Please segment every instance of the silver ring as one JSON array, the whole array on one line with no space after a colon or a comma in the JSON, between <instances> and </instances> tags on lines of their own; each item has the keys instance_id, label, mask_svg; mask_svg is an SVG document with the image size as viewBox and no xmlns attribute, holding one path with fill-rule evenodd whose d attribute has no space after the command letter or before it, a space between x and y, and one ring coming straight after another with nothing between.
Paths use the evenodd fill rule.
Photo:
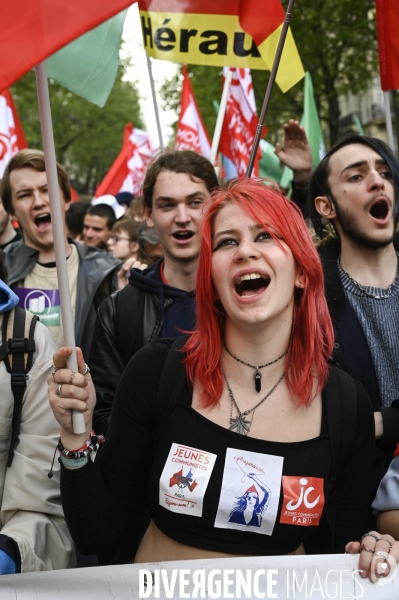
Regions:
<instances>
[{"instance_id":1,"label":"silver ring","mask_svg":"<svg viewBox=\"0 0 399 600\"><path fill-rule=\"evenodd\" d=\"M65 398L65 397L62 393L62 387L63 383L59 383L57 386L56 391L56 395L61 398Z\"/></svg>"},{"instance_id":2,"label":"silver ring","mask_svg":"<svg viewBox=\"0 0 399 600\"><path fill-rule=\"evenodd\" d=\"M57 383L55 379L55 373L59 370L61 370L61 368L59 368L55 367L54 363L52 361L52 370L51 374L52 380L54 383Z\"/></svg>"},{"instance_id":3,"label":"silver ring","mask_svg":"<svg viewBox=\"0 0 399 600\"><path fill-rule=\"evenodd\" d=\"M383 541L388 543L390 547L389 546L389 551L388 551L389 553L393 545L393 543L389 541L390 540L384 538L380 538L379 541Z\"/></svg>"},{"instance_id":4,"label":"silver ring","mask_svg":"<svg viewBox=\"0 0 399 600\"><path fill-rule=\"evenodd\" d=\"M389 560L389 553L382 551L376 551L375 553L374 551L374 556L380 557L386 559L384 560Z\"/></svg>"},{"instance_id":5,"label":"silver ring","mask_svg":"<svg viewBox=\"0 0 399 600\"><path fill-rule=\"evenodd\" d=\"M373 537L376 541L377 542L378 542L380 538L378 538L378 536L371 532L368 532L361 537L360 542L362 542L362 541L365 537L369 536Z\"/></svg>"},{"instance_id":6,"label":"silver ring","mask_svg":"<svg viewBox=\"0 0 399 600\"><path fill-rule=\"evenodd\" d=\"M85 371L81 374L84 375L85 375L91 372L90 369L86 363L85 364Z\"/></svg>"},{"instance_id":7,"label":"silver ring","mask_svg":"<svg viewBox=\"0 0 399 600\"><path fill-rule=\"evenodd\" d=\"M361 553L364 550L370 553L374 554L374 550L371 549L364 546L364 544L362 544L360 550Z\"/></svg>"}]
</instances>

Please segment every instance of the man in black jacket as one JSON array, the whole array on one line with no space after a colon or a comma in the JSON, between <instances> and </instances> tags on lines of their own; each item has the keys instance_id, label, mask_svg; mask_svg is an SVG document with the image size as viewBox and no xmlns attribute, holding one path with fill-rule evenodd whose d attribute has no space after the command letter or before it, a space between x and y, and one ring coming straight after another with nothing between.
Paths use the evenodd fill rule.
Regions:
<instances>
[{"instance_id":1,"label":"man in black jacket","mask_svg":"<svg viewBox=\"0 0 399 600\"><path fill-rule=\"evenodd\" d=\"M382 140L353 134L334 146L316 169L311 179L309 193L309 209L316 232L322 240L319 250L324 267L326 294L335 332L334 360L363 385L373 402L375 412L376 446L371 487L372 498L392 458L393 450L399 440L399 371L398 367L399 345L399 304L398 247L395 231L398 220L399 165L390 148Z\"/></svg>"},{"instance_id":2,"label":"man in black jacket","mask_svg":"<svg viewBox=\"0 0 399 600\"><path fill-rule=\"evenodd\" d=\"M213 166L208 160L190 150L162 153L148 169L143 187L146 222L149 227L155 227L165 256L145 271L131 270L129 284L122 290L110 296L100 307L94 333L89 362L97 394L97 403L94 415L94 427L97 434L106 434L116 387L126 365L135 352L154 339L161 337L175 337L195 327L195 299L194 295L195 279L201 239L199 230L203 206L211 191L219 185Z\"/></svg>"},{"instance_id":3,"label":"man in black jacket","mask_svg":"<svg viewBox=\"0 0 399 600\"><path fill-rule=\"evenodd\" d=\"M55 262L54 245L45 168L44 153L38 150L27 149L19 152L10 160L4 171L0 193L6 211L18 220L23 233L23 239L9 244L5 250L5 258L9 276L9 284L20 299L19 305L40 316L42 323L47 326L58 346L63 345L63 335L60 316L60 303ZM111 255L94 248L87 247L67 239L65 233L65 247L73 313L74 317L76 342L87 356L89 351L97 309L101 303L109 294L118 289L117 275L122 263ZM64 217L71 200L70 183L63 167L57 163L57 170L62 210Z\"/></svg>"}]
</instances>

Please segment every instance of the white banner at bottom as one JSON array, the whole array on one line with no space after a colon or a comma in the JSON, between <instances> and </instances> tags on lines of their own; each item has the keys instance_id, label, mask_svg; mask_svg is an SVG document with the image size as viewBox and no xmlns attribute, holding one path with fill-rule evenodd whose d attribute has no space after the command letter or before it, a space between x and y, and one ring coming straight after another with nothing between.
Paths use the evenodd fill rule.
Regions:
<instances>
[{"instance_id":1,"label":"white banner at bottom","mask_svg":"<svg viewBox=\"0 0 399 600\"><path fill-rule=\"evenodd\" d=\"M123 600L152 598L205 598L232 599L237 598L307 599L318 600L330 598L342 599L385 600L397 600L399 596L399 580L396 565L392 565L390 574L373 583L360 577L358 570L359 555L303 556L255 557L195 560L88 568L0 576L0 600Z\"/></svg>"}]
</instances>

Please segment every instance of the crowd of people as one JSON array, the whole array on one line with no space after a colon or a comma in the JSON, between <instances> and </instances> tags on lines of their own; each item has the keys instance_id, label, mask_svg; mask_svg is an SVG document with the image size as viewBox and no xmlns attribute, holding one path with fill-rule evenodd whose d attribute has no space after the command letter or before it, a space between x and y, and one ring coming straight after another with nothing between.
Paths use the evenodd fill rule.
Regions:
<instances>
[{"instance_id":1,"label":"crowd of people","mask_svg":"<svg viewBox=\"0 0 399 600\"><path fill-rule=\"evenodd\" d=\"M221 186L210 161L191 151L167 151L155 157L145 176L142 199L125 192L96 199L91 204L71 202L70 185L64 168L57 166L65 229L65 244L79 367L76 374L66 367L72 349L64 346L44 157L38 150L23 150L14 156L5 169L0 190L0 321L2 336L0 375L8 399L0 401L0 544L0 574L73 567L88 554L101 564L239 556L358 552L361 575L375 580L376 564L391 557L399 563L399 434L398 313L399 283L396 228L399 217L399 163L390 148L379 139L354 134L340 140L314 170L305 133L296 120L286 123L284 145L275 147L280 160L293 170L291 200L274 183L243 178ZM71 409L83 412L86 428L84 434L73 433ZM55 449L59 458L48 473Z\"/></svg>"}]
</instances>

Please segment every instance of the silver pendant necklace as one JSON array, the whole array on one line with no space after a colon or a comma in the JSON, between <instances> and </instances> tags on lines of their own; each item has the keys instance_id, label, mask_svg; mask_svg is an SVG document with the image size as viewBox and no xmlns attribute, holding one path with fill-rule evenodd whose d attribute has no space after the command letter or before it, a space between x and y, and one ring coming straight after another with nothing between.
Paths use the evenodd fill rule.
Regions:
<instances>
[{"instance_id":1,"label":"silver pendant necklace","mask_svg":"<svg viewBox=\"0 0 399 600\"><path fill-rule=\"evenodd\" d=\"M236 401L226 375L222 369L222 373L231 399L230 410L230 425L229 430L236 430L236 432L242 435L246 435L249 433L254 417L254 412L273 392L284 378L285 374L284 372L275 384L262 400L261 400L253 407L243 412L241 412ZM233 418L233 404L239 414ZM251 421L246 418L251 412L252 414Z\"/></svg>"},{"instance_id":2,"label":"silver pendant necklace","mask_svg":"<svg viewBox=\"0 0 399 600\"><path fill-rule=\"evenodd\" d=\"M225 341L223 339L223 344L225 349L230 356L235 360L245 365L255 369L254 377L255 385L255 389L258 394L261 390L261 384L262 374L259 370L274 364L280 360L288 353L288 349L282 354L277 358L263 365L256 366L246 362L232 354L226 345Z\"/></svg>"}]
</instances>

